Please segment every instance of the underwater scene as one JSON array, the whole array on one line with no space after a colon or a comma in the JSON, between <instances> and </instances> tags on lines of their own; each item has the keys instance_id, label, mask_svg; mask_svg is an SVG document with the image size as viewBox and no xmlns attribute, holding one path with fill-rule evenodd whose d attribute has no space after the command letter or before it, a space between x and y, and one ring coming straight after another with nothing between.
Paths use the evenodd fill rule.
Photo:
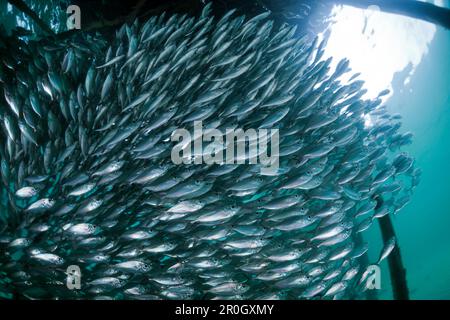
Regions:
<instances>
[{"instance_id":1,"label":"underwater scene","mask_svg":"<svg viewBox=\"0 0 450 320\"><path fill-rule=\"evenodd\" d=\"M450 289L450 1L446 0L138 0L130 1L0 0L0 300L450 300Z\"/></svg>"}]
</instances>

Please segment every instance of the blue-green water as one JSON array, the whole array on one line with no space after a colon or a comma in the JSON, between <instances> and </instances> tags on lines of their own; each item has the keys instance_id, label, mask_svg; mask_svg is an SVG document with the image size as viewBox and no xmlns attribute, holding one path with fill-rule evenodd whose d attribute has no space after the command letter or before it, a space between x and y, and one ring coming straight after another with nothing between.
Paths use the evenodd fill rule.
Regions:
<instances>
[{"instance_id":1,"label":"blue-green water","mask_svg":"<svg viewBox=\"0 0 450 320\"><path fill-rule=\"evenodd\" d=\"M429 52L422 60L409 84L400 90L396 90L394 95L387 103L391 111L402 115L404 130L414 132L414 143L407 149L416 157L417 165L423 170L422 181L413 194L411 202L393 219L399 241L403 259L407 272L408 285L412 299L450 299L450 166L450 63L449 59L450 45L450 32L439 27L434 39L430 45ZM379 298L392 298L387 262L382 263L382 288ZM370 241L377 241L381 245L379 228L373 226L369 237ZM372 252L372 260L376 259L377 252Z\"/></svg>"}]
</instances>

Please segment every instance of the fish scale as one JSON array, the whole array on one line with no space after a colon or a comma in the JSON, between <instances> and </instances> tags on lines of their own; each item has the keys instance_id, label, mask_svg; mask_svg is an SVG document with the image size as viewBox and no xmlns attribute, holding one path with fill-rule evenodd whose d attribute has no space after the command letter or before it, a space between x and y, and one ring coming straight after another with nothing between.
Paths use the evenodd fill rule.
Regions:
<instances>
[{"instance_id":1,"label":"fish scale","mask_svg":"<svg viewBox=\"0 0 450 320\"><path fill-rule=\"evenodd\" d=\"M373 210L373 201L395 181L395 191L384 204L395 212L409 201L410 189L416 186L420 176L412 158L399 150L411 141L411 135L400 132L400 119L388 116L387 111L376 103L360 99L363 81L340 83L339 76L351 70L346 59L329 75L329 61L321 61L317 39L295 39L295 28L284 26L276 31L266 13L247 21L229 12L218 22L211 17L209 4L198 19L178 15L154 17L145 22L121 26L110 44L96 35L77 34L67 40L42 46L32 42L28 44L40 54L32 57L18 45L15 55L7 59L17 62L32 61L28 77L18 69L12 80L19 90L0 82L5 99L0 102L10 108L1 114L0 131L2 236L0 270L9 284L0 279L0 291L4 297L14 293L33 298L127 298L131 299L228 298L256 299L266 297L298 299L309 298L344 298L362 295L366 251L356 244L355 235L371 227L368 222L379 217ZM188 126L199 117L206 127L265 128L274 125L280 130L281 168L275 176L261 176L259 165L174 165L170 158L170 137L175 128ZM61 290L66 278L64 268L78 264L82 273L82 290ZM366 127L361 114L371 115L372 127ZM393 250L393 242L381 254L380 261ZM33 291L22 285L24 275L33 288L41 288Z\"/></svg>"}]
</instances>

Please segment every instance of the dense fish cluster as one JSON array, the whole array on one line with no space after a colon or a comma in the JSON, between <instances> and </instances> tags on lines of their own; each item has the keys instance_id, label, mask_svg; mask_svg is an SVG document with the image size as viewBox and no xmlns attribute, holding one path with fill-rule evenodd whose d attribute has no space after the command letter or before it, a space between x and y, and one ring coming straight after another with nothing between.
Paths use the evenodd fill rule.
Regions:
<instances>
[{"instance_id":1,"label":"dense fish cluster","mask_svg":"<svg viewBox=\"0 0 450 320\"><path fill-rule=\"evenodd\" d=\"M350 83L340 83L340 75L350 71L347 60L341 61L335 70L330 70L330 59L322 60L324 42L294 37L295 28L285 25L276 30L266 13L250 19L235 16L233 10L218 19L210 16L210 7L206 6L200 17L175 15L154 17L142 24L137 22L121 27L109 44L96 35L77 34L73 39L58 42L18 42L13 55L0 57L0 148L1 162L0 295L7 298L190 299L258 299L359 298L363 292L368 245L362 241L361 234L378 218L395 213L405 205L420 176L412 158L399 149L411 141L411 134L399 132L400 118L388 114L380 98L373 101L363 100L363 83L355 74ZM195 120L202 120L204 128L278 128L280 137L280 168L275 174L263 175L258 165L239 165L173 164L170 156L174 143L170 138L174 129L192 126ZM67 268L72 265L80 266L81 290L69 290L66 286ZM379 256L383 260L395 246L393 238Z\"/></svg>"}]
</instances>

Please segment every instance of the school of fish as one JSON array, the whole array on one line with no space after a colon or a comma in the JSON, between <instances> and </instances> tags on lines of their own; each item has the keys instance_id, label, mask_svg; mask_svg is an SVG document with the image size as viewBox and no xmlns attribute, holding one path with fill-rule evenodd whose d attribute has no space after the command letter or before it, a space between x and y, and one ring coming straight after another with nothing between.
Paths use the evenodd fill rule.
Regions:
<instances>
[{"instance_id":1,"label":"school of fish","mask_svg":"<svg viewBox=\"0 0 450 320\"><path fill-rule=\"evenodd\" d=\"M222 17L212 17L208 4L199 17L179 15L153 17L144 23L136 21L117 30L110 42L95 34L78 33L66 40L47 40L39 42L17 40L10 54L0 55L0 156L1 160L0 209L0 298L52 299L354 299L364 297L366 268L369 263L381 263L395 247L396 239L391 239L381 251L379 261L367 261L368 244L363 239L363 232L383 216L395 214L408 203L413 189L420 181L420 169L415 167L413 158L400 149L412 142L412 133L401 133L401 117L389 114L382 101L384 90L376 100L364 100L364 82L355 74L348 83L341 83L340 76L351 71L348 59L341 60L334 71L330 67L331 59L323 59L325 41L294 37L295 28L286 24L276 29L266 13L249 19L230 11ZM173 164L170 156L174 143L170 138L174 129L192 126L197 119L207 128L278 128L280 137L280 168L275 174L261 175L259 165L239 164L212 165L200 164ZM68 266L80 266L81 289L70 290L66 285ZM7 47L4 38L0 38L0 49Z\"/></svg>"}]
</instances>

